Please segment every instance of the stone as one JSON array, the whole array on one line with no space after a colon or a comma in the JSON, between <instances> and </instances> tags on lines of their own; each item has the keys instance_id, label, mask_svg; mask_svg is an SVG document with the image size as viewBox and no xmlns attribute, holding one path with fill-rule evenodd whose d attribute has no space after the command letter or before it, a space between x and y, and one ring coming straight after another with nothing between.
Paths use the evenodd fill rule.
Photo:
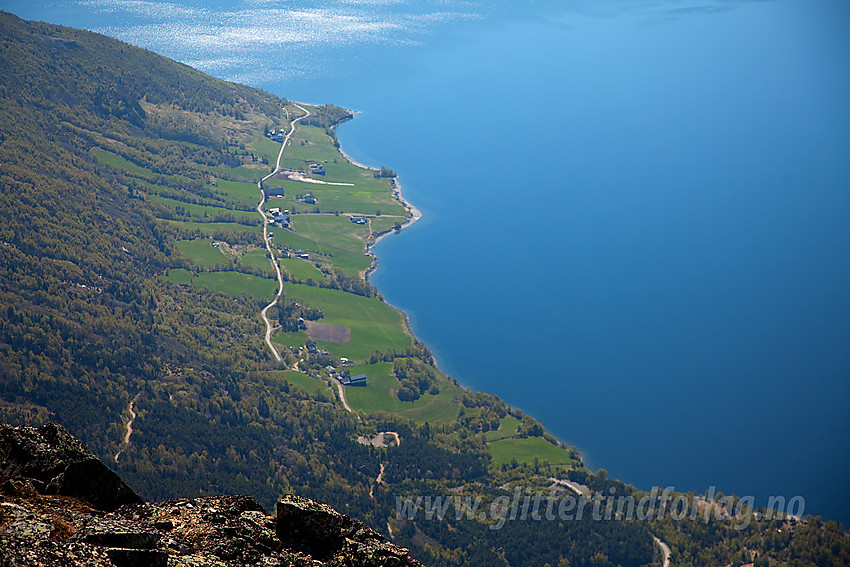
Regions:
<instances>
[{"instance_id":1,"label":"stone","mask_svg":"<svg viewBox=\"0 0 850 567\"><path fill-rule=\"evenodd\" d=\"M58 424L50 423L38 428L24 427L13 427L0 423L0 476L19 478L18 484L26 484L44 494L57 494L74 497L102 510L113 511L123 504L140 503L142 499L112 471L102 463L83 445Z\"/></svg>"},{"instance_id":2,"label":"stone","mask_svg":"<svg viewBox=\"0 0 850 567\"><path fill-rule=\"evenodd\" d=\"M157 546L162 536L153 526L148 526L140 522L132 522L124 520L117 520L109 516L102 518L96 518L75 534L75 538L92 544L105 547L139 549L152 549Z\"/></svg>"},{"instance_id":3,"label":"stone","mask_svg":"<svg viewBox=\"0 0 850 567\"><path fill-rule=\"evenodd\" d=\"M106 551L107 555L116 567L167 567L168 563L168 555L165 551L151 550L113 548Z\"/></svg>"},{"instance_id":4,"label":"stone","mask_svg":"<svg viewBox=\"0 0 850 567\"><path fill-rule=\"evenodd\" d=\"M341 514L326 504L295 495L286 495L277 502L276 533L280 541L293 550L307 554L313 558L328 564L391 566L421 566L420 562L410 557L407 550L385 541L381 535L361 522Z\"/></svg>"}]
</instances>

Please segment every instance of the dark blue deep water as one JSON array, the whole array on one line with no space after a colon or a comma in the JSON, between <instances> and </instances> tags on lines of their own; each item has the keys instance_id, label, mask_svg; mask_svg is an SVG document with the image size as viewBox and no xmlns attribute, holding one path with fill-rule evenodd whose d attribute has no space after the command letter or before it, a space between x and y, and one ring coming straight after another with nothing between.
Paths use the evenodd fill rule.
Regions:
<instances>
[{"instance_id":1,"label":"dark blue deep water","mask_svg":"<svg viewBox=\"0 0 850 567\"><path fill-rule=\"evenodd\" d=\"M52 3L3 1L0 6L19 15L107 32L226 78L241 80L305 102L333 102L362 112L338 131L345 150L359 161L400 171L405 195L426 214L422 221L378 245L381 267L373 279L390 302L408 311L418 335L433 348L442 368L469 387L494 393L541 420L552 433L580 449L589 465L642 488L672 485L677 489L754 495L761 506L769 495L805 496L807 512L850 523L850 326L850 3L841 0L683 1L541 2L292 2L274 8L267 2L170 3L112 0Z\"/></svg>"}]
</instances>

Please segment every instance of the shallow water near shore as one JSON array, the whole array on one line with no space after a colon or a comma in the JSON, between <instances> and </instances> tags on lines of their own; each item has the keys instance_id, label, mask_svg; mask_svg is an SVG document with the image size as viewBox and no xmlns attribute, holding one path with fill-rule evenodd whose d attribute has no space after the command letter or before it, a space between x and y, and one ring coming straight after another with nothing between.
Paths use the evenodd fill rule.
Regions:
<instances>
[{"instance_id":1,"label":"shallow water near shore","mask_svg":"<svg viewBox=\"0 0 850 567\"><path fill-rule=\"evenodd\" d=\"M845 1L777 0L773 2L613 2L603 10L578 3L508 9L459 4L437 9L427 2L361 6L349 14L302 2L306 33L299 41L181 42L179 35L145 35L175 13L202 10L192 3L52 3L53 8L7 1L3 7L21 16L94 29L158 51L222 77L243 80L292 99L336 103L362 112L338 131L344 150L359 162L398 170L405 197L423 211L423 220L376 245L381 264L372 280L391 303L408 311L416 332L436 353L441 367L466 385L495 394L537 418L557 437L580 448L590 466L645 489L658 485L701 492L714 485L725 493L754 496L762 506L769 495L805 496L807 512L850 523L850 500L843 483L850 475L850 169L846 157L850 142L850 11ZM233 33L223 13L265 14L264 4L207 4L206 33ZM131 4L160 10L127 12ZM187 24L185 37L203 37Z\"/></svg>"}]
</instances>

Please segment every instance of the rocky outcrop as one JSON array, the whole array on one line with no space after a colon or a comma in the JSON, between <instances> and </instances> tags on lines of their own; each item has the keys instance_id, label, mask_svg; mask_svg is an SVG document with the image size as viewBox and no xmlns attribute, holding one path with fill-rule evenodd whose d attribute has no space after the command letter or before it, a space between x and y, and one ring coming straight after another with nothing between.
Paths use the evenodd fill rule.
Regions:
<instances>
[{"instance_id":1,"label":"rocky outcrop","mask_svg":"<svg viewBox=\"0 0 850 567\"><path fill-rule=\"evenodd\" d=\"M0 549L0 566L64 565L181 567L262 565L267 566L344 566L348 567L419 566L419 562L409 557L406 550L385 541L377 532L319 502L295 496L284 496L277 504L277 518L269 516L255 500L246 496L220 496L171 500L153 504L141 502L129 488L61 427L53 424L40 428L15 428L0 424ZM91 483L67 470L77 463L89 463L93 459L114 476L114 480L91 463ZM135 496L135 500L115 507L117 497Z\"/></svg>"},{"instance_id":2,"label":"rocky outcrop","mask_svg":"<svg viewBox=\"0 0 850 567\"><path fill-rule=\"evenodd\" d=\"M141 498L114 473L101 462L81 443L59 425L51 423L39 428L13 427L0 423L0 476L26 478L40 493L55 494L74 497L102 510L113 511L123 504L142 503Z\"/></svg>"},{"instance_id":3,"label":"rocky outcrop","mask_svg":"<svg viewBox=\"0 0 850 567\"><path fill-rule=\"evenodd\" d=\"M359 565L415 566L421 563L409 557L407 550L386 542L382 536L361 522L341 514L325 504L294 495L286 495L277 502L276 531L278 538L291 549L300 551L318 559L331 560L334 564Z\"/></svg>"}]
</instances>

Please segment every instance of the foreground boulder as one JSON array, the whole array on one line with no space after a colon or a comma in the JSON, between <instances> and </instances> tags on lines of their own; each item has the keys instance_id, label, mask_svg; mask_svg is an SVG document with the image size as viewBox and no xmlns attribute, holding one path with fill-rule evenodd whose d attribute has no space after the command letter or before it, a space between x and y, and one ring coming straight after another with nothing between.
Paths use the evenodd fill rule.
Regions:
<instances>
[{"instance_id":1,"label":"foreground boulder","mask_svg":"<svg viewBox=\"0 0 850 567\"><path fill-rule=\"evenodd\" d=\"M254 499L246 496L219 496L170 500L154 504L142 502L127 486L60 426L52 424L38 429L0 425L0 562L1 566L72 565L130 567L263 566L415 567L421 564L408 556L408 551L385 541L377 532L319 502L295 496L284 496L278 503L278 518L270 517ZM69 467L80 467L79 463L89 463L90 478L68 473ZM118 506L117 498L132 499ZM115 478L91 463L92 459Z\"/></svg>"},{"instance_id":2,"label":"foreground boulder","mask_svg":"<svg viewBox=\"0 0 850 567\"><path fill-rule=\"evenodd\" d=\"M81 443L59 425L51 423L38 428L22 427L13 427L0 423L0 476L26 479L39 493L71 496L102 510L112 511L124 504L142 503L141 499L121 478L102 463Z\"/></svg>"},{"instance_id":3,"label":"foreground boulder","mask_svg":"<svg viewBox=\"0 0 850 567\"><path fill-rule=\"evenodd\" d=\"M339 513L328 505L295 495L286 495L277 502L276 532L279 539L291 549L303 552L316 559L329 560L334 564L349 565L371 565L416 566L421 564L408 556L408 551L385 541L381 535L361 522Z\"/></svg>"}]
</instances>

